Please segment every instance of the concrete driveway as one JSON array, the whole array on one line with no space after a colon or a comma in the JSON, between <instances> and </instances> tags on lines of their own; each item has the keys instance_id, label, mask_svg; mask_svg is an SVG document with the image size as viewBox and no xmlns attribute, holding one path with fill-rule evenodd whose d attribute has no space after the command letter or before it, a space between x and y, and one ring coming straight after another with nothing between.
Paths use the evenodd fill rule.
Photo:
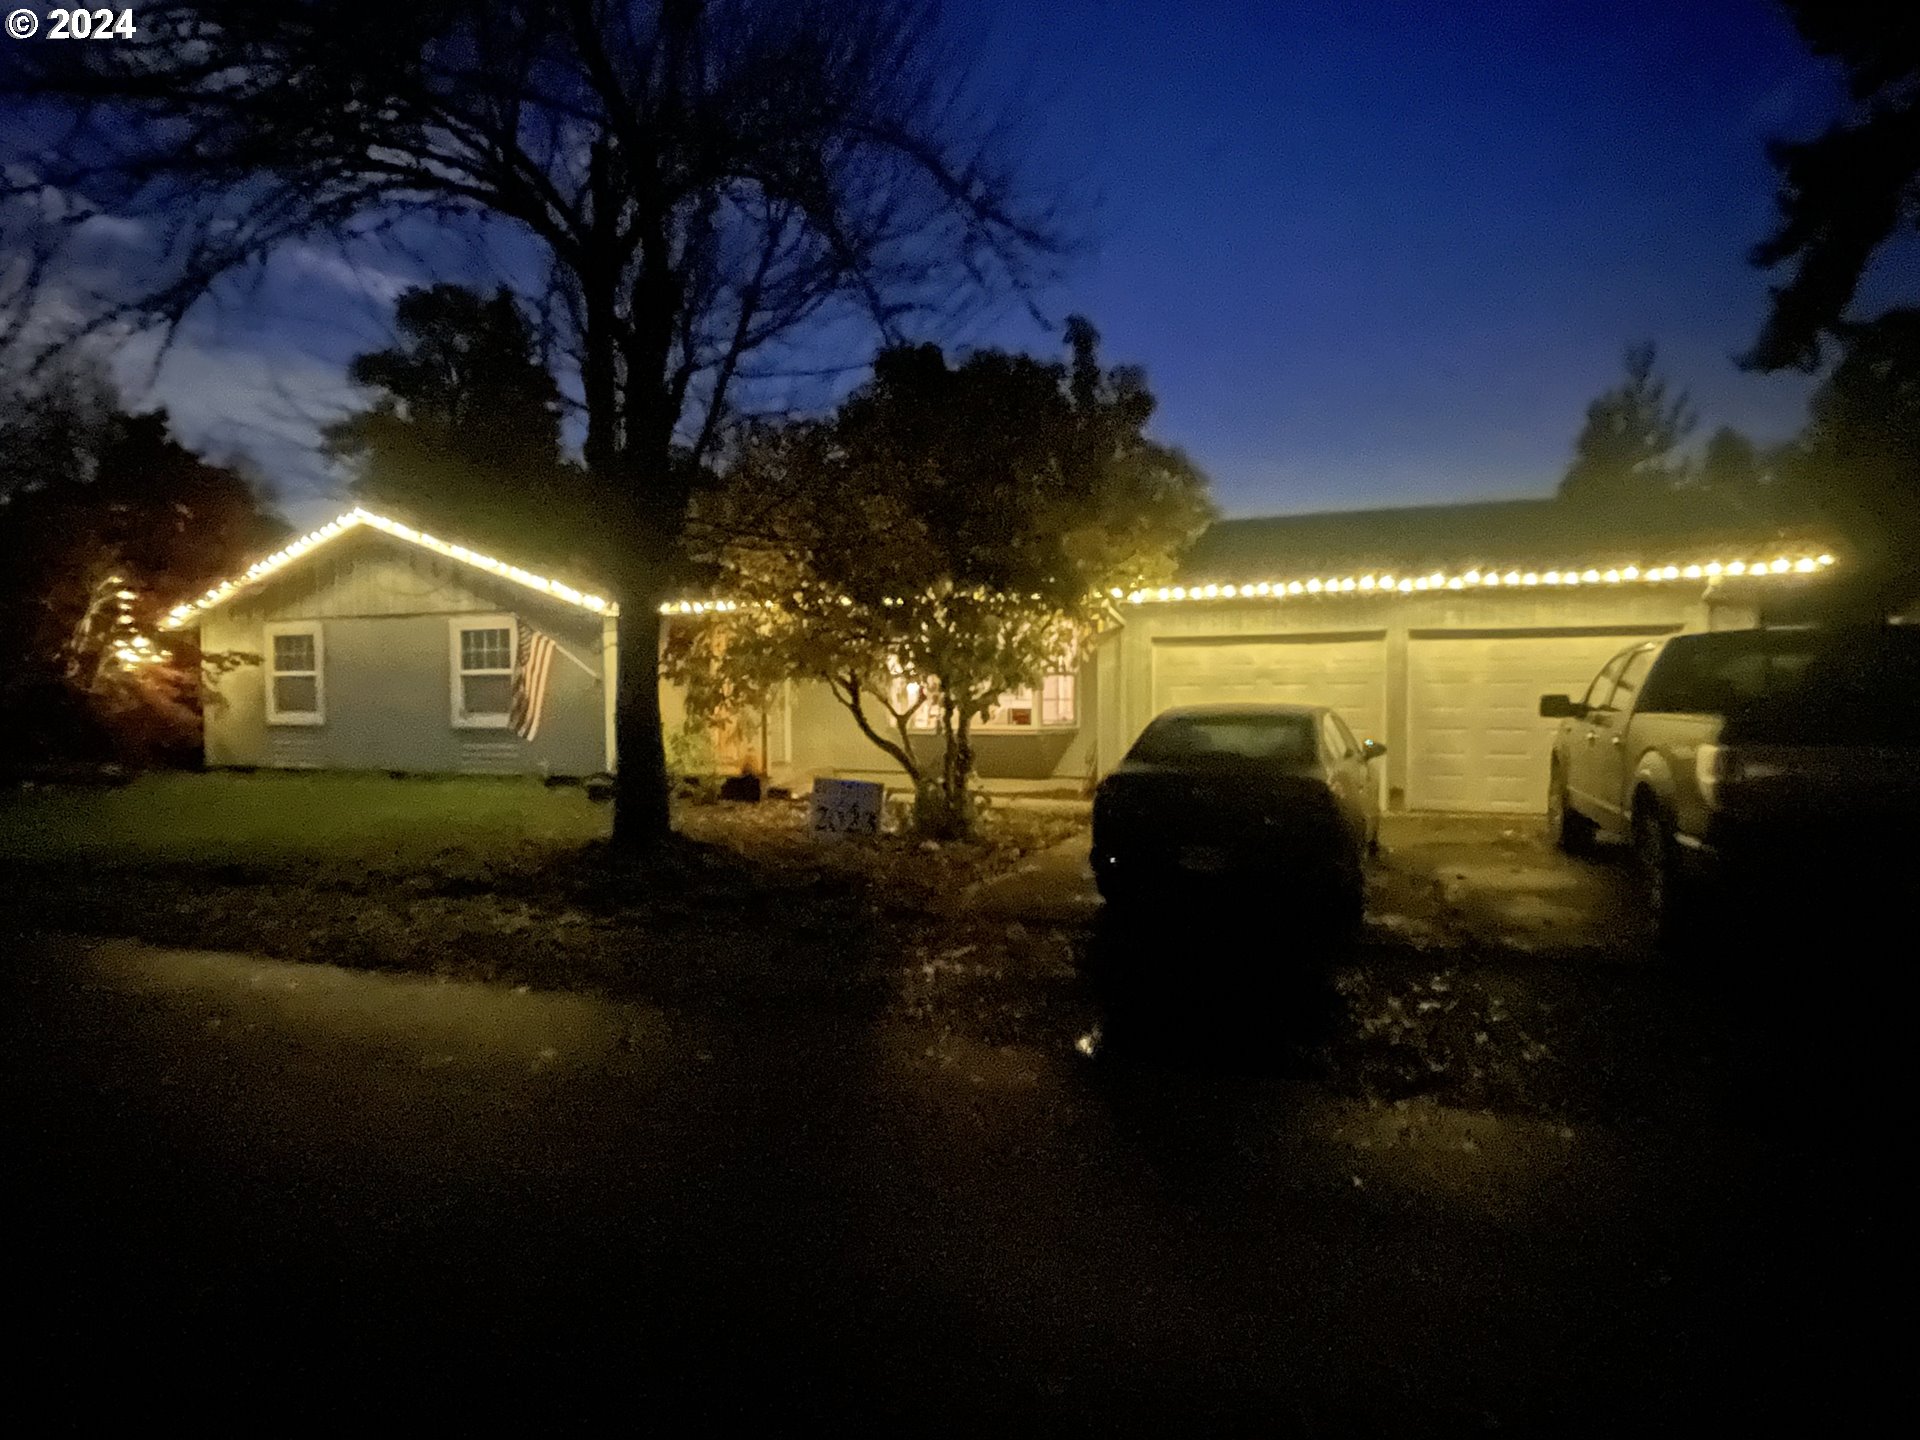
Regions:
<instances>
[{"instance_id":1,"label":"concrete driveway","mask_svg":"<svg viewBox=\"0 0 1920 1440\"><path fill-rule=\"evenodd\" d=\"M1640 951L1645 928L1638 918L1638 900L1624 852L1602 851L1596 858L1569 858L1546 843L1541 818L1395 815L1382 822L1382 856L1376 872L1374 919L1391 926L1405 920L1437 922L1466 943L1528 953L1622 957Z\"/></svg>"},{"instance_id":2,"label":"concrete driveway","mask_svg":"<svg viewBox=\"0 0 1920 1440\"><path fill-rule=\"evenodd\" d=\"M1369 930L1376 942L1421 948L1470 948L1568 956L1625 958L1644 949L1631 871L1623 855L1605 851L1593 859L1570 858L1547 845L1539 817L1393 815L1382 820L1381 854L1369 873ZM1016 871L983 887L976 901L990 912L1028 923L1071 924L1088 920L1101 906L1087 861L1087 839L1080 835L1034 857Z\"/></svg>"}]
</instances>

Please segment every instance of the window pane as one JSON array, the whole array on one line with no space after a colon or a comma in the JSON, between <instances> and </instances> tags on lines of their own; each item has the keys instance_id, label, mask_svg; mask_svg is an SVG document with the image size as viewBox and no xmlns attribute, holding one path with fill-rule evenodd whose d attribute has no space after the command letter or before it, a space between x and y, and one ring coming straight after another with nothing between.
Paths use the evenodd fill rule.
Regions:
<instances>
[{"instance_id":1,"label":"window pane","mask_svg":"<svg viewBox=\"0 0 1920 1440\"><path fill-rule=\"evenodd\" d=\"M511 678L505 675L471 675L462 677L462 700L464 713L469 717L488 716L503 716L508 713L511 696Z\"/></svg>"},{"instance_id":2,"label":"window pane","mask_svg":"<svg viewBox=\"0 0 1920 1440\"><path fill-rule=\"evenodd\" d=\"M1621 668L1625 661L1626 656L1616 656L1602 670L1590 684L1584 698L1584 703L1591 708L1598 709L1606 706Z\"/></svg>"},{"instance_id":3,"label":"window pane","mask_svg":"<svg viewBox=\"0 0 1920 1440\"><path fill-rule=\"evenodd\" d=\"M1032 726L1035 710L1032 692L1027 690L1002 693L982 718L982 724L1005 726Z\"/></svg>"},{"instance_id":4,"label":"window pane","mask_svg":"<svg viewBox=\"0 0 1920 1440\"><path fill-rule=\"evenodd\" d=\"M1075 677L1068 674L1047 675L1042 682L1041 723L1045 725L1069 725L1075 723Z\"/></svg>"},{"instance_id":5,"label":"window pane","mask_svg":"<svg viewBox=\"0 0 1920 1440\"><path fill-rule=\"evenodd\" d=\"M460 633L461 667L462 671L483 670L505 670L511 667L512 650L511 631L505 628L463 629Z\"/></svg>"},{"instance_id":6,"label":"window pane","mask_svg":"<svg viewBox=\"0 0 1920 1440\"><path fill-rule=\"evenodd\" d=\"M312 714L318 711L318 682L316 676L275 676L272 682L275 712L279 714Z\"/></svg>"},{"instance_id":7,"label":"window pane","mask_svg":"<svg viewBox=\"0 0 1920 1440\"><path fill-rule=\"evenodd\" d=\"M1642 650L1634 653L1623 670L1617 683L1612 702L1613 708L1625 710L1631 707L1651 659L1652 651Z\"/></svg>"},{"instance_id":8,"label":"window pane","mask_svg":"<svg viewBox=\"0 0 1920 1440\"><path fill-rule=\"evenodd\" d=\"M316 669L315 660L315 637L312 633L277 634L273 638L273 669L278 672L312 672Z\"/></svg>"},{"instance_id":9,"label":"window pane","mask_svg":"<svg viewBox=\"0 0 1920 1440\"><path fill-rule=\"evenodd\" d=\"M986 723L998 725L1021 726L1031 726L1034 722L1035 709L1031 692L1023 691L1003 694L996 702L985 718Z\"/></svg>"}]
</instances>

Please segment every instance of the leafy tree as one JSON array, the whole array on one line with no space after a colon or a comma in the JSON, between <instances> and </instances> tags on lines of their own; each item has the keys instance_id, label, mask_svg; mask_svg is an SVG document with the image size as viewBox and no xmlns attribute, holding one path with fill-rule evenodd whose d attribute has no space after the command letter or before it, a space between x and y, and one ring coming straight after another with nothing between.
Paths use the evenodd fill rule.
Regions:
<instances>
[{"instance_id":1,"label":"leafy tree","mask_svg":"<svg viewBox=\"0 0 1920 1440\"><path fill-rule=\"evenodd\" d=\"M349 370L354 382L377 391L372 404L326 428L328 451L350 469L352 494L374 508L396 510L422 526L555 565L603 575L614 557L600 552L604 529L595 520L595 496L582 472L561 453L561 392L537 353L536 336L518 304L504 288L489 297L463 286L441 284L403 291L394 308L398 345L356 357Z\"/></svg>"},{"instance_id":2,"label":"leafy tree","mask_svg":"<svg viewBox=\"0 0 1920 1440\"><path fill-rule=\"evenodd\" d=\"M1731 426L1720 426L1710 437L1703 451L1695 480L1700 487L1714 494L1739 497L1755 491L1768 482L1768 465L1758 446L1746 435Z\"/></svg>"},{"instance_id":3,"label":"leafy tree","mask_svg":"<svg viewBox=\"0 0 1920 1440\"><path fill-rule=\"evenodd\" d=\"M85 318L168 325L290 242L372 243L406 223L458 230L538 258L507 277L535 297L585 408L583 460L618 567L605 578L621 603L617 739L622 764L613 838L624 847L647 845L668 833L668 794L656 670L662 600L701 468L724 436L746 359L817 336L842 337L863 317L891 338L906 324L1034 284L1058 248L1051 218L1026 198L1010 126L981 110L968 72L926 0L433 0L402 6L368 0L157 0L140 8L137 38L108 44L12 46L10 87L44 124L0 142L0 170L13 188L60 194L70 235L98 210L143 222L157 241L151 285ZM58 129L58 146L31 143Z\"/></svg>"},{"instance_id":4,"label":"leafy tree","mask_svg":"<svg viewBox=\"0 0 1920 1440\"><path fill-rule=\"evenodd\" d=\"M1761 370L1816 369L1822 357L1822 337L1836 336L1870 260L1893 235L1920 229L1920 27L1879 0L1784 0L1795 25L1816 55L1837 60L1846 70L1852 104L1848 113L1810 141L1773 141L1768 150L1778 178L1779 222L1773 234L1755 248L1752 259L1761 268L1793 267L1788 280L1773 289L1769 315L1754 347L1742 363Z\"/></svg>"},{"instance_id":5,"label":"leafy tree","mask_svg":"<svg viewBox=\"0 0 1920 1440\"><path fill-rule=\"evenodd\" d=\"M872 378L825 421L757 429L738 449L721 489L701 502L697 526L729 608L693 634L673 659L696 714L762 704L773 685L797 678L826 684L870 741L901 767L915 789L917 824L928 835L964 835L971 825L972 727L1005 691L1033 685L1111 620L1113 597L1136 585L1159 582L1210 516L1203 477L1181 453L1144 435L1155 402L1137 368L1101 368L1094 328L1078 317L1067 324L1068 364L986 349L953 364L935 346L895 347L877 357Z\"/></svg>"},{"instance_id":6,"label":"leafy tree","mask_svg":"<svg viewBox=\"0 0 1920 1440\"><path fill-rule=\"evenodd\" d=\"M1844 348L1839 362L1811 399L1809 422L1794 458L1795 477L1847 540L1853 564L1882 607L1904 602L1920 591L1920 310L1897 307L1870 323L1842 328Z\"/></svg>"},{"instance_id":7,"label":"leafy tree","mask_svg":"<svg viewBox=\"0 0 1920 1440\"><path fill-rule=\"evenodd\" d=\"M201 664L221 669L239 657L201 655L188 636L161 633L160 620L181 595L198 593L277 542L287 531L246 476L196 457L170 436L163 414L126 415L103 375L81 367L56 372L30 389L15 388L0 420L0 456L8 457L0 515L0 713L20 750L40 758L184 756L198 749Z\"/></svg>"},{"instance_id":8,"label":"leafy tree","mask_svg":"<svg viewBox=\"0 0 1920 1440\"><path fill-rule=\"evenodd\" d=\"M1668 382L1656 373L1656 349L1651 342L1630 348L1625 355L1626 379L1588 404L1585 423L1575 443L1575 455L1558 489L1562 499L1598 507L1611 507L1645 502L1667 493L1686 478L1688 465L1678 449L1697 422L1685 392L1670 396Z\"/></svg>"}]
</instances>

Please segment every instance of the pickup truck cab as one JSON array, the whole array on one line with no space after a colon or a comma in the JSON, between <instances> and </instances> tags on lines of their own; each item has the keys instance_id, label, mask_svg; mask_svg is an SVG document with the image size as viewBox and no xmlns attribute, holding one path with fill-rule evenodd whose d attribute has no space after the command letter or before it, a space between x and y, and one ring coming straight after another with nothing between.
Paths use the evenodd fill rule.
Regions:
<instances>
[{"instance_id":1,"label":"pickup truck cab","mask_svg":"<svg viewBox=\"0 0 1920 1440\"><path fill-rule=\"evenodd\" d=\"M1910 843L1920 803L1920 627L1890 625L1711 632L1644 641L1623 650L1604 666L1581 697L1544 695L1539 714L1562 721L1549 764L1548 835L1567 852L1585 852L1603 832L1630 841L1640 865L1650 920L1665 933L1696 903L1703 881L1767 860L1840 861L1884 853L1887 840Z\"/></svg>"}]
</instances>

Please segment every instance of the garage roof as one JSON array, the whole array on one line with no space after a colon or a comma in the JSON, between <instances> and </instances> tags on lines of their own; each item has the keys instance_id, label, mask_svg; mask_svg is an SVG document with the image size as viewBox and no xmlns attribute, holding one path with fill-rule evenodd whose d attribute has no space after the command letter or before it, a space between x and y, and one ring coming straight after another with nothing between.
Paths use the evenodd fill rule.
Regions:
<instances>
[{"instance_id":1,"label":"garage roof","mask_svg":"<svg viewBox=\"0 0 1920 1440\"><path fill-rule=\"evenodd\" d=\"M1180 583L1228 582L1385 569L1403 573L1458 572L1477 567L1551 569L1630 564L1645 567L1774 552L1784 544L1798 550L1822 545L1802 528L1775 524L1704 497L1675 496L1628 511L1600 511L1551 499L1522 499L1217 521L1196 543L1181 568Z\"/></svg>"}]
</instances>

